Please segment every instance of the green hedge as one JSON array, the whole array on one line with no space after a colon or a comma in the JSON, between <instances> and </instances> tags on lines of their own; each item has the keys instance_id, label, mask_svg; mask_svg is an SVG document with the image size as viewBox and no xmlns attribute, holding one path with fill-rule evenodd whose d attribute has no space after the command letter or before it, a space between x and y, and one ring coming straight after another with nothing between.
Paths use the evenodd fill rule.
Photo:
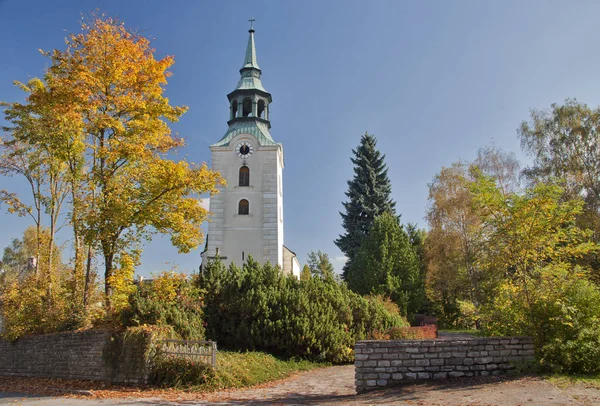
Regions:
<instances>
[{"instance_id":1,"label":"green hedge","mask_svg":"<svg viewBox=\"0 0 600 406\"><path fill-rule=\"evenodd\" d=\"M369 338L373 331L408 325L400 315L390 312L382 301L376 298L366 298L350 291L346 286L331 279L312 278L300 281L295 278L284 276L279 269L268 264L262 266L250 258L241 269L233 265L227 268L219 261L208 263L197 280L198 287L204 291L204 316L207 323L207 337L217 341L220 348L236 350L260 350L287 357L298 357L336 362L348 362L353 360L353 345L357 340Z\"/></svg>"}]
</instances>

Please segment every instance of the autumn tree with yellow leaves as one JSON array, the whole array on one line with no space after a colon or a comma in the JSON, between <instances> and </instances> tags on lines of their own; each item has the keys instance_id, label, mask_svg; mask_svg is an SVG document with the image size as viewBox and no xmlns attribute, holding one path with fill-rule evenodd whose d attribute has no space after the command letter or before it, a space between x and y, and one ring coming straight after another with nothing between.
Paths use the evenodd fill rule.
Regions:
<instances>
[{"instance_id":1,"label":"autumn tree with yellow leaves","mask_svg":"<svg viewBox=\"0 0 600 406\"><path fill-rule=\"evenodd\" d=\"M16 84L28 94L24 103L3 103L7 124L0 148L0 167L25 154L38 157L40 162L13 173L30 180L29 171L43 172L46 177L34 179L47 194L32 192L43 207L37 212L48 213L48 207L59 209L67 203L66 216L73 231L74 274L78 282L77 291L84 305L90 283L92 263L98 254L104 263L105 294L109 299L116 280L114 276L120 262L130 263L141 242L157 233L169 235L172 243L181 252L187 252L199 245L203 238L200 226L209 213L199 204L199 194L216 192L216 185L223 180L204 165L171 159L184 144L183 140L172 133L169 124L178 121L188 107L171 105L164 92L174 59L171 55L157 60L148 39L126 28L122 22L100 15L82 24L80 33L66 37L66 49L43 53L49 58L49 66L43 78ZM24 197L4 190L0 196L10 210L21 214L36 213L36 207L30 207ZM49 219L52 226L56 219Z\"/></svg>"}]
</instances>

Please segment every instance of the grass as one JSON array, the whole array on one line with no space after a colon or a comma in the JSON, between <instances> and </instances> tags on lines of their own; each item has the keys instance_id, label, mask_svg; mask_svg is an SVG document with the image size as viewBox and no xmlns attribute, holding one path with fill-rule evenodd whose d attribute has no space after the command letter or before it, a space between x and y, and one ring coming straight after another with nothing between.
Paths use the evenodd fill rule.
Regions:
<instances>
[{"instance_id":1,"label":"grass","mask_svg":"<svg viewBox=\"0 0 600 406\"><path fill-rule=\"evenodd\" d=\"M586 386L590 386L595 388L600 389L600 373L596 374L590 375L578 375L556 374L547 376L546 379L548 380L556 386L563 389L569 386L578 384L582 384Z\"/></svg>"},{"instance_id":2,"label":"grass","mask_svg":"<svg viewBox=\"0 0 600 406\"><path fill-rule=\"evenodd\" d=\"M305 371L329 365L325 363L320 363L303 360L288 360L280 359L269 354L258 352L239 352L219 351L217 355L217 367L213 376L209 377L205 383L191 388L189 388L195 391L210 391L251 386L282 379L300 371Z\"/></svg>"}]
</instances>

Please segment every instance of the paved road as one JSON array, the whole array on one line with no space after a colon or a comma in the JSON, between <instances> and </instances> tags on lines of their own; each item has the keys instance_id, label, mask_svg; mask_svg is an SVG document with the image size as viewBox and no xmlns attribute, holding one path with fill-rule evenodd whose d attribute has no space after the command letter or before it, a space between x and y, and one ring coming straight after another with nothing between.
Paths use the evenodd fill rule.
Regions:
<instances>
[{"instance_id":1,"label":"paved road","mask_svg":"<svg viewBox=\"0 0 600 406\"><path fill-rule=\"evenodd\" d=\"M130 405L135 406L169 404L174 405L215 404L222 405L313 404L370 405L501 405L555 406L600 405L600 390L589 388L578 388L568 391L561 390L540 378L499 378L493 377L473 379L459 379L441 383L420 383L359 395L355 394L353 384L353 366L336 366L298 374L292 378L269 387L215 393L198 397L188 394L177 403L172 403L156 398L120 399L76 399L60 397L40 397L6 393L0 393L0 404L35 406L91 406Z\"/></svg>"}]
</instances>

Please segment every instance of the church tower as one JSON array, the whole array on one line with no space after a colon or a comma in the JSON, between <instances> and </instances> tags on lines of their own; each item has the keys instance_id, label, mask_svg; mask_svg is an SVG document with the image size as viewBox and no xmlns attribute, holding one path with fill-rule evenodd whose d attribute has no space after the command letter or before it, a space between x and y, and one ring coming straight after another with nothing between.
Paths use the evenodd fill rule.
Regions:
<instances>
[{"instance_id":1,"label":"church tower","mask_svg":"<svg viewBox=\"0 0 600 406\"><path fill-rule=\"evenodd\" d=\"M243 65L239 72L241 77L234 90L227 95L230 109L227 132L218 142L210 146L213 170L219 172L228 185L219 187L219 193L210 198L211 220L208 224L206 248L202 254L203 263L217 256L227 265L232 262L241 266L250 255L260 263L269 262L274 265L279 265L284 272L299 275L299 265L295 255L284 246L282 173L284 165L282 144L275 142L270 133L270 106L272 98L262 85L260 68L257 61L254 35L256 31L251 27Z\"/></svg>"}]
</instances>

